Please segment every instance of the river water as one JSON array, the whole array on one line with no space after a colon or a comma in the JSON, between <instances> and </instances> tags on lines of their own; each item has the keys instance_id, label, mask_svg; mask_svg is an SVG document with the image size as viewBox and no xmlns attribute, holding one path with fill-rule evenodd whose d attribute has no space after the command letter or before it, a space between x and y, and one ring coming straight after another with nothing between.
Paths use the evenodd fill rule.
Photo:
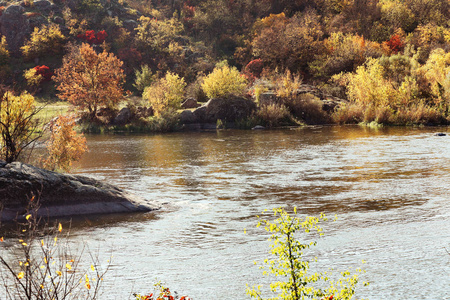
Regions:
<instances>
[{"instance_id":1,"label":"river water","mask_svg":"<svg viewBox=\"0 0 450 300\"><path fill-rule=\"evenodd\" d=\"M162 211L152 213L102 217L87 216L73 223L72 236L74 241L83 241L103 260L113 255L111 267L105 278L105 299L129 299L132 292L148 292L156 281L162 281L173 290L197 300L224 299L249 299L245 294L246 285L270 282L253 263L269 256L268 236L262 228L256 228L256 216L264 210L282 206L290 210L296 206L301 215L317 215L323 212L332 217L337 214L338 221L324 223L324 235L306 257L317 256L318 262L310 265L316 269L353 270L362 266L367 272L360 278L370 282L369 287L359 286L358 297L374 299L450 299L450 250L450 137L433 136L439 129L332 127L310 127L294 130L201 132L158 135L95 135L87 137L90 151L76 166L75 173L87 175L109 182L148 199L164 203Z\"/></svg>"}]
</instances>

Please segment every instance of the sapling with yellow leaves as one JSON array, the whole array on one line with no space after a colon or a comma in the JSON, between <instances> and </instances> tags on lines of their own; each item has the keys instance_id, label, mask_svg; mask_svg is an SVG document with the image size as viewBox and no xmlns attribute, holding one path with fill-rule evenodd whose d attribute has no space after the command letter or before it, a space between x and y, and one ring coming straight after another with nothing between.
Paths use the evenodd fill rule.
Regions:
<instances>
[{"instance_id":1,"label":"sapling with yellow leaves","mask_svg":"<svg viewBox=\"0 0 450 300\"><path fill-rule=\"evenodd\" d=\"M312 299L325 300L338 299L347 300L353 298L359 278L358 274L353 275L348 271L342 272L340 278L336 280L332 279L329 272L310 272L310 262L316 261L316 258L308 259L304 256L304 251L318 244L315 240L307 241L303 241L298 238L299 233L311 234L315 233L317 238L322 235L322 227L318 224L328 220L326 216L322 214L318 217L298 217L296 207L291 215L282 208L274 208L275 221L264 219L259 216L257 227L264 226L265 230L272 234L269 239L271 243L270 253L274 259L265 259L263 265L259 268L264 270L262 275L274 275L281 280L270 283L270 289L275 295L274 297L266 298L262 296L261 286L253 287L247 286L247 294L253 298L262 299L278 299L289 300ZM358 273L363 271L357 270Z\"/></svg>"}]
</instances>

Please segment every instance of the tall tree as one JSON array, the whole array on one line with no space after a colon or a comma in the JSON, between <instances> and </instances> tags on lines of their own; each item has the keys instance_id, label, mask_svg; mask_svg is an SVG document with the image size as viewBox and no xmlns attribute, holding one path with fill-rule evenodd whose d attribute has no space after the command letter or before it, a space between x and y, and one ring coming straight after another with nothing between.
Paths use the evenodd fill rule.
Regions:
<instances>
[{"instance_id":1,"label":"tall tree","mask_svg":"<svg viewBox=\"0 0 450 300\"><path fill-rule=\"evenodd\" d=\"M79 47L73 48L67 56L63 60L63 66L57 70L54 80L57 84L58 95L61 99L66 100L83 110L87 109L92 119L96 117L99 107L104 106L113 106L124 99L122 86L125 76L121 67L123 63L112 54L105 51L98 53L88 44L84 43Z\"/></svg>"}]
</instances>

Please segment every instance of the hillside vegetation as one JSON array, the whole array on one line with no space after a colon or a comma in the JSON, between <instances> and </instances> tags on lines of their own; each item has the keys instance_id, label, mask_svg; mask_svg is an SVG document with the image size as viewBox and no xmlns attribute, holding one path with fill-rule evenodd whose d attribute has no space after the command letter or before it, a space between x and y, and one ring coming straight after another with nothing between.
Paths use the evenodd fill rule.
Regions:
<instances>
[{"instance_id":1,"label":"hillside vegetation","mask_svg":"<svg viewBox=\"0 0 450 300\"><path fill-rule=\"evenodd\" d=\"M173 118L185 99L190 98L205 103L209 97L228 95L242 96L259 102L258 109L241 124L273 126L307 123L346 123L375 122L385 124L448 124L450 109L450 3L445 0L301 0L296 1L248 0L53 0L26 0L19 2L8 1L0 3L0 83L19 94L25 90L39 98L66 100L85 113L86 119L104 124L112 124L119 108L127 105L139 124L148 124L148 118ZM328 108L326 101L335 99L339 100ZM151 105L157 114L152 117Z\"/></svg>"}]
</instances>

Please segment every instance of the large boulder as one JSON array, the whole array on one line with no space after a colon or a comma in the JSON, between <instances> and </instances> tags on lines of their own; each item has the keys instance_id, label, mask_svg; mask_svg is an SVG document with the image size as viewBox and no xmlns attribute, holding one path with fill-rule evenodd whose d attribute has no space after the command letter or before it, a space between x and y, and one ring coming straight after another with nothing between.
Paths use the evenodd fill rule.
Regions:
<instances>
[{"instance_id":1,"label":"large boulder","mask_svg":"<svg viewBox=\"0 0 450 300\"><path fill-rule=\"evenodd\" d=\"M238 121L246 118L250 116L255 109L256 111L256 105L253 101L243 97L233 96L229 96L225 97L222 97L210 99L205 105L206 107L206 118L207 122L215 122L219 119L223 121L230 122Z\"/></svg>"},{"instance_id":2,"label":"large boulder","mask_svg":"<svg viewBox=\"0 0 450 300\"><path fill-rule=\"evenodd\" d=\"M180 113L180 123L183 124L188 124L197 123L197 120L193 112L189 110L184 110L184 111Z\"/></svg>"},{"instance_id":3,"label":"large boulder","mask_svg":"<svg viewBox=\"0 0 450 300\"><path fill-rule=\"evenodd\" d=\"M35 195L35 201L39 200L40 208L38 212L38 216L46 216L55 217L92 214L135 212L142 212L149 211L159 208L155 204L138 197L112 185L84 176L62 174L42 169L26 164L18 162L8 163L0 162L0 202L3 208L1 220L11 220L24 214L30 199Z\"/></svg>"},{"instance_id":4,"label":"large boulder","mask_svg":"<svg viewBox=\"0 0 450 300\"><path fill-rule=\"evenodd\" d=\"M118 115L114 118L113 123L113 124L118 125L123 125L127 124L130 120L132 116L131 110L127 107L123 107L119 112Z\"/></svg>"},{"instance_id":5,"label":"large boulder","mask_svg":"<svg viewBox=\"0 0 450 300\"><path fill-rule=\"evenodd\" d=\"M22 6L18 5L10 5L5 9L0 17L0 30L1 34L5 36L8 44L9 49L12 53L14 55L20 54L20 48L29 34L30 30L29 22L25 14L24 15L25 10Z\"/></svg>"}]
</instances>

